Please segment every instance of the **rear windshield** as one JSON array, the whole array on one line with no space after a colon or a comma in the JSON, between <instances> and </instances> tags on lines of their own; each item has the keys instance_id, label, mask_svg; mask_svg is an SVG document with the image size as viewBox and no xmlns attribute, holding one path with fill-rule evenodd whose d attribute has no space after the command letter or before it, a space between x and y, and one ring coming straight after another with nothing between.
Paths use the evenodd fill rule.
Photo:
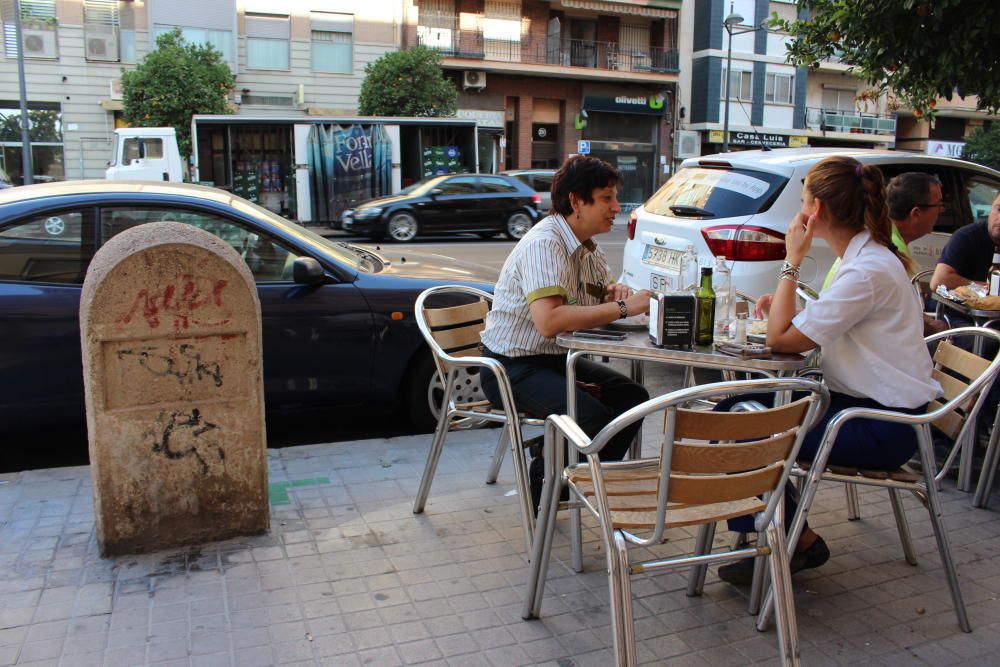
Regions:
<instances>
[{"instance_id":1,"label":"rear windshield","mask_svg":"<svg viewBox=\"0 0 1000 667\"><path fill-rule=\"evenodd\" d=\"M695 218L725 218L752 215L767 210L789 179L776 174L746 169L731 169L694 167L681 169L645 203L645 209L650 213L672 217ZM684 207L684 210L671 210L672 207ZM690 212L695 209L701 209L697 215Z\"/></svg>"}]
</instances>

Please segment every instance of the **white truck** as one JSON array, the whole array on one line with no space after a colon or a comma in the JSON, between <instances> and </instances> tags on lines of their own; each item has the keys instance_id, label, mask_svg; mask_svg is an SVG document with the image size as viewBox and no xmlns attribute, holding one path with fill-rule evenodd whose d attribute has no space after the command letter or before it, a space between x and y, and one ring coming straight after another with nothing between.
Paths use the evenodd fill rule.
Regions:
<instances>
[{"instance_id":1,"label":"white truck","mask_svg":"<svg viewBox=\"0 0 1000 667\"><path fill-rule=\"evenodd\" d=\"M105 175L106 179L116 179L183 182L185 169L182 165L174 128L165 127L142 127L140 128L119 128L115 130L115 141L113 154Z\"/></svg>"}]
</instances>

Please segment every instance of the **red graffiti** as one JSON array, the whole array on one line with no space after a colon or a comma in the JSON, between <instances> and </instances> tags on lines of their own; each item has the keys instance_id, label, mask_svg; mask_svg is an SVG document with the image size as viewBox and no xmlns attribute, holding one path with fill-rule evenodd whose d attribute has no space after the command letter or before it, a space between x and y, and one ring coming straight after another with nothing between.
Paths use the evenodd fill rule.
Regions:
<instances>
[{"instance_id":1,"label":"red graffiti","mask_svg":"<svg viewBox=\"0 0 1000 667\"><path fill-rule=\"evenodd\" d=\"M230 320L230 313L224 307L222 291L228 286L228 281L223 279L211 279L182 273L176 277L174 282L152 291L148 288L142 288L136 294L127 312L117 319L120 324L129 324L137 315L142 317L151 328L159 328L162 318L168 319L175 331L189 328L192 324L216 326L228 324ZM209 312L220 308L224 309L223 312Z\"/></svg>"}]
</instances>

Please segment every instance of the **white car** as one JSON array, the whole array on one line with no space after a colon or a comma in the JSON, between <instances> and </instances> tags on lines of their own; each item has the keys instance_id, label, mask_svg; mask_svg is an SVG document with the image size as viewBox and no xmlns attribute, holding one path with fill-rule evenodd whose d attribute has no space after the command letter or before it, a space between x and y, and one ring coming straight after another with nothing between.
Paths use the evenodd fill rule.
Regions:
<instances>
[{"instance_id":1,"label":"white car","mask_svg":"<svg viewBox=\"0 0 1000 667\"><path fill-rule=\"evenodd\" d=\"M959 160L905 152L850 149L799 148L717 154L685 160L675 175L630 216L621 280L633 288L666 291L681 289L678 273L680 258L689 244L694 245L700 266L714 266L715 256L724 255L730 264L734 288L755 296L774 291L780 266L785 256L784 233L801 206L803 179L814 164L830 155L846 155L881 168L887 180L906 171L930 172L940 177L946 209L941 212L933 232L910 244L911 255L922 269L932 269L952 232L961 226L983 219L979 213L989 208L1000 190L1000 171ZM818 291L836 255L821 239L817 239L802 267L802 280Z\"/></svg>"}]
</instances>

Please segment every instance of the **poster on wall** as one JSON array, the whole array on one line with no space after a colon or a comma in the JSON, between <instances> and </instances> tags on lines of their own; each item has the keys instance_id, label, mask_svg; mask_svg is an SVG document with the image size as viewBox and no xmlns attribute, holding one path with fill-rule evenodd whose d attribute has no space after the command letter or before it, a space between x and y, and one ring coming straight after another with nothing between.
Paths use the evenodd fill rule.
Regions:
<instances>
[{"instance_id":1,"label":"poster on wall","mask_svg":"<svg viewBox=\"0 0 1000 667\"><path fill-rule=\"evenodd\" d=\"M309 169L314 213L317 220L335 222L341 219L342 212L370 199L389 194L391 185L391 142L382 125L314 125L310 130L308 140Z\"/></svg>"}]
</instances>

